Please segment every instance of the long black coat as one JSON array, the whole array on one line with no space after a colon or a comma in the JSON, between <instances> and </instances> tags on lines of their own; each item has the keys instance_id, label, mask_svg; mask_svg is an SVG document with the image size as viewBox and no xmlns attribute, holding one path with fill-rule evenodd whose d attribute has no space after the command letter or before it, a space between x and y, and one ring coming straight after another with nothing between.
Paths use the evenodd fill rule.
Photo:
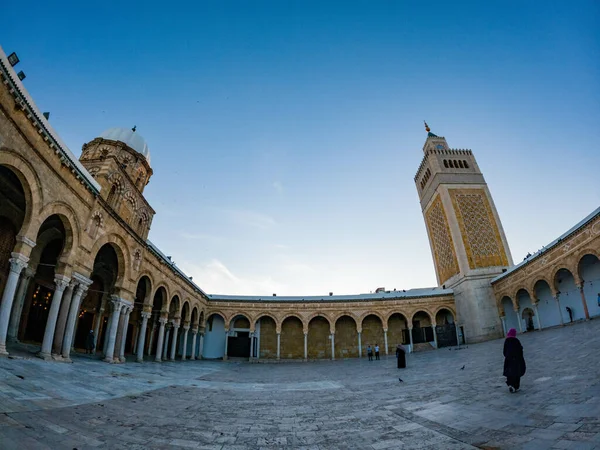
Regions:
<instances>
[{"instance_id":1,"label":"long black coat","mask_svg":"<svg viewBox=\"0 0 600 450\"><path fill-rule=\"evenodd\" d=\"M522 377L526 371L526 366L523 354L523 348L519 340L515 337L512 337L505 340L503 353L505 358L503 375L507 377Z\"/></svg>"}]
</instances>

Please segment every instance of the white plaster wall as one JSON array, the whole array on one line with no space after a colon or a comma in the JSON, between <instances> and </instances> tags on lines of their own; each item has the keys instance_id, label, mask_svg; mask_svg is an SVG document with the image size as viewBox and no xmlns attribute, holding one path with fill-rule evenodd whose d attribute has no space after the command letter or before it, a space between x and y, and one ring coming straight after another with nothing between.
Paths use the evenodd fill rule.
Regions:
<instances>
[{"instance_id":1,"label":"white plaster wall","mask_svg":"<svg viewBox=\"0 0 600 450\"><path fill-rule=\"evenodd\" d=\"M212 329L207 325L205 331L203 350L202 357L209 359L223 358L225 349L225 324L222 318L215 314L212 318Z\"/></svg>"},{"instance_id":2,"label":"white plaster wall","mask_svg":"<svg viewBox=\"0 0 600 450\"><path fill-rule=\"evenodd\" d=\"M549 286L544 282L536 283L535 290L536 296L538 299L538 312L541 320L542 328L557 326L561 324L561 318L560 318L558 305L556 301L553 297ZM566 312L561 310L564 320Z\"/></svg>"},{"instance_id":3,"label":"white plaster wall","mask_svg":"<svg viewBox=\"0 0 600 450\"><path fill-rule=\"evenodd\" d=\"M561 313L563 314L565 324L569 322L569 315L565 308L568 306L572 309L573 315L573 321L585 319L585 315L579 289L575 285L574 277L568 272L561 270L557 276L556 288L560 291L559 297L561 309Z\"/></svg>"},{"instance_id":4,"label":"white plaster wall","mask_svg":"<svg viewBox=\"0 0 600 450\"><path fill-rule=\"evenodd\" d=\"M517 315L514 310L512 302L508 298L504 298L502 301L503 309L504 307L505 317L506 331L510 330L511 328L515 328L519 333L519 327Z\"/></svg>"},{"instance_id":5,"label":"white plaster wall","mask_svg":"<svg viewBox=\"0 0 600 450\"><path fill-rule=\"evenodd\" d=\"M599 298L600 294L600 263L597 258L590 255L581 260L580 273L581 277L584 281L584 292L588 307L590 317L599 316L600 314Z\"/></svg>"}]
</instances>

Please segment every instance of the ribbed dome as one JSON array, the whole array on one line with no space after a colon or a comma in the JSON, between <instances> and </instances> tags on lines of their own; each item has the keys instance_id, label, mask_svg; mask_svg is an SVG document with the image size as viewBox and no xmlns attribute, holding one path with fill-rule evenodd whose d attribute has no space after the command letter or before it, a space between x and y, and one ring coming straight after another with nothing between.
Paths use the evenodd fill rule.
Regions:
<instances>
[{"instance_id":1,"label":"ribbed dome","mask_svg":"<svg viewBox=\"0 0 600 450\"><path fill-rule=\"evenodd\" d=\"M114 127L116 128L111 128L103 132L99 137L110 140L120 141L144 156L150 165L150 155L148 146L144 138L138 133L130 129Z\"/></svg>"}]
</instances>

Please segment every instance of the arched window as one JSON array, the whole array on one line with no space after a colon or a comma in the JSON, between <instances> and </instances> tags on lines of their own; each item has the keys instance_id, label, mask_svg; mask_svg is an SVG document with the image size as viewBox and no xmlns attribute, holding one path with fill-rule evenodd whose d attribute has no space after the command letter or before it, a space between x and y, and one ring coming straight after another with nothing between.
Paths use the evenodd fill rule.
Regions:
<instances>
[{"instance_id":1,"label":"arched window","mask_svg":"<svg viewBox=\"0 0 600 450\"><path fill-rule=\"evenodd\" d=\"M117 185L115 184L113 184L107 198L107 202L111 205L113 205L114 202L116 197L117 189Z\"/></svg>"},{"instance_id":2,"label":"arched window","mask_svg":"<svg viewBox=\"0 0 600 450\"><path fill-rule=\"evenodd\" d=\"M461 160L458 161L460 168L464 168L463 163Z\"/></svg>"},{"instance_id":3,"label":"arched window","mask_svg":"<svg viewBox=\"0 0 600 450\"><path fill-rule=\"evenodd\" d=\"M463 161L464 167L468 169L469 167L468 163L466 162L468 161Z\"/></svg>"},{"instance_id":4,"label":"arched window","mask_svg":"<svg viewBox=\"0 0 600 450\"><path fill-rule=\"evenodd\" d=\"M450 167L448 166L448 162L447 160L443 160L444 167L446 168Z\"/></svg>"}]
</instances>

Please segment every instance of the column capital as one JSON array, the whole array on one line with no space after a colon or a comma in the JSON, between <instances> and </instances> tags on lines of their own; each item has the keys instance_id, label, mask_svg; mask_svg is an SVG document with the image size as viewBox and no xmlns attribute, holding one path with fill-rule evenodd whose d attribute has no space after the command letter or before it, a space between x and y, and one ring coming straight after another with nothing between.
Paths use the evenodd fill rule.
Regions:
<instances>
[{"instance_id":1,"label":"column capital","mask_svg":"<svg viewBox=\"0 0 600 450\"><path fill-rule=\"evenodd\" d=\"M162 323L160 324L165 325L168 319L166 318L161 317L158 319L159 323Z\"/></svg>"},{"instance_id":2,"label":"column capital","mask_svg":"<svg viewBox=\"0 0 600 450\"><path fill-rule=\"evenodd\" d=\"M173 328L179 328L180 326L180 320L176 318L171 321Z\"/></svg>"},{"instance_id":3,"label":"column capital","mask_svg":"<svg viewBox=\"0 0 600 450\"><path fill-rule=\"evenodd\" d=\"M24 271L23 270L22 275L24 279L28 279L32 278L35 274L35 270L29 267L26 267Z\"/></svg>"},{"instance_id":4,"label":"column capital","mask_svg":"<svg viewBox=\"0 0 600 450\"><path fill-rule=\"evenodd\" d=\"M358 328L357 326L357 333L361 334L362 332L362 328Z\"/></svg>"},{"instance_id":5,"label":"column capital","mask_svg":"<svg viewBox=\"0 0 600 450\"><path fill-rule=\"evenodd\" d=\"M150 311L142 311L141 313L141 317L146 320L150 318L152 314Z\"/></svg>"},{"instance_id":6,"label":"column capital","mask_svg":"<svg viewBox=\"0 0 600 450\"><path fill-rule=\"evenodd\" d=\"M61 292L65 290L71 280L70 278L65 275L61 274L56 274L54 280L56 287L56 291L60 291Z\"/></svg>"},{"instance_id":7,"label":"column capital","mask_svg":"<svg viewBox=\"0 0 600 450\"><path fill-rule=\"evenodd\" d=\"M113 311L118 310L120 311L122 307L129 305L129 303L125 299L121 298L116 295L111 295L110 297L110 301L112 305Z\"/></svg>"},{"instance_id":8,"label":"column capital","mask_svg":"<svg viewBox=\"0 0 600 450\"><path fill-rule=\"evenodd\" d=\"M385 328L383 329L384 333L387 333L389 331L387 330L389 329Z\"/></svg>"},{"instance_id":9,"label":"column capital","mask_svg":"<svg viewBox=\"0 0 600 450\"><path fill-rule=\"evenodd\" d=\"M185 325L184 324L183 329L185 332L186 332L190 330L190 326L188 324L187 326Z\"/></svg>"},{"instance_id":10,"label":"column capital","mask_svg":"<svg viewBox=\"0 0 600 450\"><path fill-rule=\"evenodd\" d=\"M29 258L19 253L12 252L9 260L10 264L10 271L19 274L26 268L29 261Z\"/></svg>"},{"instance_id":11,"label":"column capital","mask_svg":"<svg viewBox=\"0 0 600 450\"><path fill-rule=\"evenodd\" d=\"M196 328L192 328L191 331L193 335L196 335L198 333L198 329Z\"/></svg>"}]
</instances>

